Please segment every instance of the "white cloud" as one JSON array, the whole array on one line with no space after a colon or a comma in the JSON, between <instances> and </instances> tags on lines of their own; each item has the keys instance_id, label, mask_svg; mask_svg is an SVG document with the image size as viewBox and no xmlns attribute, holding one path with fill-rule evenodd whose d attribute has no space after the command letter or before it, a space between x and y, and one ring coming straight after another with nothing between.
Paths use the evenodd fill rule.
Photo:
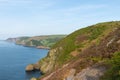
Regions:
<instances>
[{"instance_id":1,"label":"white cloud","mask_svg":"<svg viewBox=\"0 0 120 80\"><path fill-rule=\"evenodd\" d=\"M82 5L74 7L67 9L67 11L71 11L72 12L73 11L84 10L97 9L106 7L106 5L93 5L95 4L91 5L90 4L88 5Z\"/></svg>"},{"instance_id":2,"label":"white cloud","mask_svg":"<svg viewBox=\"0 0 120 80\"><path fill-rule=\"evenodd\" d=\"M39 0L41 1L38 0L0 0L0 8L7 7L14 7L12 8L20 7L33 8L37 8L42 9L47 8L54 5L55 2L49 1L45 1L47 0L43 1Z\"/></svg>"},{"instance_id":3,"label":"white cloud","mask_svg":"<svg viewBox=\"0 0 120 80\"><path fill-rule=\"evenodd\" d=\"M2 8L7 7L15 7L20 6L27 5L32 3L32 1L28 0L0 0L0 7L4 7Z\"/></svg>"},{"instance_id":4,"label":"white cloud","mask_svg":"<svg viewBox=\"0 0 120 80\"><path fill-rule=\"evenodd\" d=\"M4 2L8 3L15 2L21 2L26 3L27 2L31 2L33 0L0 0L0 3Z\"/></svg>"},{"instance_id":5,"label":"white cloud","mask_svg":"<svg viewBox=\"0 0 120 80\"><path fill-rule=\"evenodd\" d=\"M0 4L5 4L3 5L7 4L6 5L10 4L14 4L27 3L31 3L33 1L31 0L0 0Z\"/></svg>"},{"instance_id":6,"label":"white cloud","mask_svg":"<svg viewBox=\"0 0 120 80\"><path fill-rule=\"evenodd\" d=\"M98 5L92 4L94 5L90 4L92 5L88 4L90 5L84 5L76 6L69 8L60 10L64 15L68 16L73 15L78 13L82 13L86 11L88 12L89 11L102 9L107 7L107 5L102 5L104 4L100 5Z\"/></svg>"}]
</instances>

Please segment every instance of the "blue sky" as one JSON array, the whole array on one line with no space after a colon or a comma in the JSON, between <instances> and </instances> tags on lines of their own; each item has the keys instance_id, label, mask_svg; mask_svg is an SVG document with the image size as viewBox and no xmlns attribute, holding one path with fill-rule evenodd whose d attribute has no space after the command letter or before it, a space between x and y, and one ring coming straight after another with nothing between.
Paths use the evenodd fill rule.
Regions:
<instances>
[{"instance_id":1,"label":"blue sky","mask_svg":"<svg viewBox=\"0 0 120 80\"><path fill-rule=\"evenodd\" d=\"M28 36L55 34L68 34L76 30L89 25L95 24L99 22L113 21L120 20L120 0L0 0L0 39L4 39L9 37Z\"/></svg>"}]
</instances>

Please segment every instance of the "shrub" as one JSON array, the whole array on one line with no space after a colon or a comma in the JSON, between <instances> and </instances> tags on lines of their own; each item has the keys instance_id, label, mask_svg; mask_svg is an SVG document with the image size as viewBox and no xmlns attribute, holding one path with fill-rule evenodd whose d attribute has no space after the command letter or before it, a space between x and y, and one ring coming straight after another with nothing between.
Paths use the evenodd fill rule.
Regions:
<instances>
[{"instance_id":1,"label":"shrub","mask_svg":"<svg viewBox=\"0 0 120 80\"><path fill-rule=\"evenodd\" d=\"M102 80L120 80L120 52L116 52L118 53L115 53L111 59L112 60L109 60L107 61L108 65L112 66L110 68L101 79Z\"/></svg>"}]
</instances>

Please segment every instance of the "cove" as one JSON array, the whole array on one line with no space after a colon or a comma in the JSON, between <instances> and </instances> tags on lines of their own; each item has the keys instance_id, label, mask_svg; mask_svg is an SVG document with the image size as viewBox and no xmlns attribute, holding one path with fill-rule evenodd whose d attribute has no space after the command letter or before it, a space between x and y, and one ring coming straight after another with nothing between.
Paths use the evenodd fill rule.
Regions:
<instances>
[{"instance_id":1,"label":"cove","mask_svg":"<svg viewBox=\"0 0 120 80\"><path fill-rule=\"evenodd\" d=\"M30 80L30 78L35 77L39 77L41 75L40 72L36 72L28 73L25 72L25 68L28 64L35 63L41 59L42 58L46 56L48 52L48 50L44 49L38 49L30 47L26 47L14 44L15 43L11 43L4 41L0 41L0 80Z\"/></svg>"}]
</instances>

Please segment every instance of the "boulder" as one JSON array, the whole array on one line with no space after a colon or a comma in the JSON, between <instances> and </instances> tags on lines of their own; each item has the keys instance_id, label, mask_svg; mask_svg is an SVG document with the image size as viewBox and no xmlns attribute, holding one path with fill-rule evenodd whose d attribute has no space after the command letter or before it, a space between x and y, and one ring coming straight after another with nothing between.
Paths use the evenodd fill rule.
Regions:
<instances>
[{"instance_id":1,"label":"boulder","mask_svg":"<svg viewBox=\"0 0 120 80\"><path fill-rule=\"evenodd\" d=\"M29 79L32 80L37 80L37 79L33 77L34 78Z\"/></svg>"},{"instance_id":2,"label":"boulder","mask_svg":"<svg viewBox=\"0 0 120 80\"><path fill-rule=\"evenodd\" d=\"M31 64L29 64L26 68L25 70L28 71L33 71L34 70L34 66Z\"/></svg>"},{"instance_id":3,"label":"boulder","mask_svg":"<svg viewBox=\"0 0 120 80\"><path fill-rule=\"evenodd\" d=\"M40 66L39 63L37 63L33 65L34 69L36 70L40 70Z\"/></svg>"}]
</instances>

